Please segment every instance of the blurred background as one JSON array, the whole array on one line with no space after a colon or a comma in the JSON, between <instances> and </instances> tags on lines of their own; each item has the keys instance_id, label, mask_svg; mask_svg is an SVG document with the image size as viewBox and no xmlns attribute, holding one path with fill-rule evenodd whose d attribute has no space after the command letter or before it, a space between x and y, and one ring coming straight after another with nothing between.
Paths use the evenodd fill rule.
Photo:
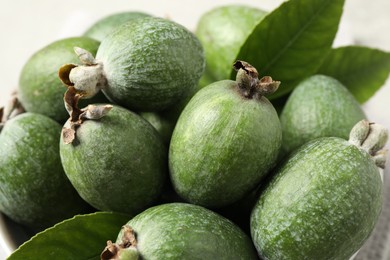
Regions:
<instances>
[{"instance_id":1,"label":"blurred background","mask_svg":"<svg viewBox=\"0 0 390 260\"><path fill-rule=\"evenodd\" d=\"M63 1L49 0L36 0L32 1L14 0L0 0L0 101L0 106L4 105L10 93L18 84L19 73L27 60L33 53L54 41L62 38L81 35L88 26L104 16L117 12L128 11L143 11L150 14L171 19L185 26L191 30L195 29L199 17L205 12L218 5L233 4L245 4L258 7L269 11L280 5L283 1L277 0L221 0L217 1L203 0L192 1L188 0L161 0L125 1L121 0L111 1L84 0L80 1L72 0ZM390 0L346 0L344 11L338 35L335 42L335 46L350 45L362 45L390 51ZM383 124L390 129L390 79L369 101L364 104L364 108L370 120ZM390 204L385 208L379 229L383 232L374 236L358 258L363 259L390 259L389 253L387 249L390 245L388 241L388 229L390 218L384 215L389 213ZM0 259L3 259L8 252L1 247L1 226L0 227ZM378 239L382 241L380 243L374 242Z\"/></svg>"}]
</instances>

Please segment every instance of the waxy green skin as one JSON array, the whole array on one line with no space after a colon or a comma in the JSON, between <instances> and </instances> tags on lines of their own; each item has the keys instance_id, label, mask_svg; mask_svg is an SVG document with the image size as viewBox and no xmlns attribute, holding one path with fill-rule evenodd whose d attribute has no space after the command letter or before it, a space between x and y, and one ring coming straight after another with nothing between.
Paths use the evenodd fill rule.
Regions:
<instances>
[{"instance_id":1,"label":"waxy green skin","mask_svg":"<svg viewBox=\"0 0 390 260\"><path fill-rule=\"evenodd\" d=\"M68 119L68 114L65 108L63 98L66 88L58 77L58 71L61 66L67 63L78 63L79 60L73 49L76 46L87 50L95 54L99 46L100 42L87 37L74 37L56 41L44 47L33 55L24 66L19 78L19 98L26 111L45 115L53 119L62 124ZM95 101L100 100L101 103L104 95L99 95Z\"/></svg>"},{"instance_id":2,"label":"waxy green skin","mask_svg":"<svg viewBox=\"0 0 390 260\"><path fill-rule=\"evenodd\" d=\"M4 213L17 222L36 229L42 229L53 225L58 222L75 215L87 212L91 208L80 197L70 183L65 174L62 167L59 152L59 143L61 127L57 122L43 115L31 113L24 113L8 121L0 134L0 211Z\"/></svg>"},{"instance_id":3,"label":"waxy green skin","mask_svg":"<svg viewBox=\"0 0 390 260\"><path fill-rule=\"evenodd\" d=\"M230 221L215 213L202 207L194 205L182 203L172 203L156 206L148 209L130 220L127 224L133 228L135 232L137 241L137 249L142 259L233 259L257 259L256 252L249 237ZM121 242L122 232L120 232L117 240L117 244Z\"/></svg>"},{"instance_id":4,"label":"waxy green skin","mask_svg":"<svg viewBox=\"0 0 390 260\"><path fill-rule=\"evenodd\" d=\"M103 64L104 74L107 80L103 91L110 100L116 103L135 111L155 111L165 109L175 104L192 92L197 85L204 69L204 63L203 48L198 40L192 33L182 26L166 19L149 17L135 20L120 26L103 40L96 55L96 59Z\"/></svg>"},{"instance_id":5,"label":"waxy green skin","mask_svg":"<svg viewBox=\"0 0 390 260\"><path fill-rule=\"evenodd\" d=\"M99 120L87 120L77 129L76 138L72 144L65 144L61 138L60 153L65 172L71 182L83 199L96 208L105 211L113 211L132 214L136 214L151 204L161 193L167 174L167 149L156 130L146 121L136 114L119 106L114 106L110 112Z\"/></svg>"},{"instance_id":6,"label":"waxy green skin","mask_svg":"<svg viewBox=\"0 0 390 260\"><path fill-rule=\"evenodd\" d=\"M209 207L221 207L232 203L240 199L247 193L256 187L274 164L281 145L281 125L275 110L271 104L265 97L249 99L242 97L238 90L236 81L225 80L214 83L200 90L189 102L180 116L173 133L170 146L169 157L170 174L173 185L178 194L189 202Z\"/></svg>"},{"instance_id":7,"label":"waxy green skin","mask_svg":"<svg viewBox=\"0 0 390 260\"><path fill-rule=\"evenodd\" d=\"M95 23L85 31L84 36L92 38L101 41L109 34L116 29L119 25L133 20L150 16L148 14L141 12L123 12L121 13L116 13L102 18Z\"/></svg>"},{"instance_id":8,"label":"waxy green skin","mask_svg":"<svg viewBox=\"0 0 390 260\"><path fill-rule=\"evenodd\" d=\"M251 232L254 243L260 255L267 259L275 259L279 260L288 259L349 259L362 245L371 233L380 214L382 202L382 183L378 169L369 154L346 141L340 138L327 137L312 141L304 145L291 155L275 174L271 181L261 195L251 215Z\"/></svg>"},{"instance_id":9,"label":"waxy green skin","mask_svg":"<svg viewBox=\"0 0 390 260\"><path fill-rule=\"evenodd\" d=\"M352 128L356 123L366 117L360 105L348 90L338 81L328 76L320 75L314 75L303 81L294 89L281 113L280 117L283 133L282 151L288 153L309 141L321 137L338 137L347 139Z\"/></svg>"},{"instance_id":10,"label":"waxy green skin","mask_svg":"<svg viewBox=\"0 0 390 260\"><path fill-rule=\"evenodd\" d=\"M214 82L230 78L231 67L237 56L241 47L256 25L266 16L267 12L256 8L242 5L228 5L217 7L202 15L197 25L195 34L199 39L204 47L206 60L206 69L200 83L201 87L205 86Z\"/></svg>"}]
</instances>

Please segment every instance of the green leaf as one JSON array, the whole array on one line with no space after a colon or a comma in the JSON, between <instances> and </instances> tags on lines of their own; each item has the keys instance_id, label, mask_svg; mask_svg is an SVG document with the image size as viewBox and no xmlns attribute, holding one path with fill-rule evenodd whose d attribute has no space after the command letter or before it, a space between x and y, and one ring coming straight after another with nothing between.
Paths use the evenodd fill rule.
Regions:
<instances>
[{"instance_id":1,"label":"green leaf","mask_svg":"<svg viewBox=\"0 0 390 260\"><path fill-rule=\"evenodd\" d=\"M360 103L364 103L366 101L382 86L383 86L390 73L390 53L379 50L366 47L354 46L348 46L335 49L331 51L317 73L330 76L336 78L345 85Z\"/></svg>"},{"instance_id":2,"label":"green leaf","mask_svg":"<svg viewBox=\"0 0 390 260\"><path fill-rule=\"evenodd\" d=\"M83 215L79 215L55 225L36 235L17 249L7 260L52 259L60 260L65 259L73 260L82 259L100 259L100 255L106 245L107 240L115 240L122 226L131 218L127 215L107 212L97 212L91 214Z\"/></svg>"},{"instance_id":3,"label":"green leaf","mask_svg":"<svg viewBox=\"0 0 390 260\"><path fill-rule=\"evenodd\" d=\"M316 72L331 49L332 44L338 29L339 22L343 11L344 0L291 0L284 3L268 15L259 23L243 45L236 60L243 60L248 62L255 67L259 71L260 75L267 75L272 77L276 80L281 81L281 85L278 91L270 97L271 99L285 94L291 91L298 82ZM234 78L234 72L230 75Z\"/></svg>"}]
</instances>

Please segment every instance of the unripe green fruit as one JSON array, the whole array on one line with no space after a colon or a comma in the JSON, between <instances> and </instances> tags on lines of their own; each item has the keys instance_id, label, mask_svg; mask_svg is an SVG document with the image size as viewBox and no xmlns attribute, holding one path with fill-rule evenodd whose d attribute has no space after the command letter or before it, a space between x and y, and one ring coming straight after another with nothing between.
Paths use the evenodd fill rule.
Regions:
<instances>
[{"instance_id":1,"label":"unripe green fruit","mask_svg":"<svg viewBox=\"0 0 390 260\"><path fill-rule=\"evenodd\" d=\"M62 220L87 211L89 207L79 196L68 180L62 168L59 152L59 143L61 127L57 122L43 115L32 113L23 113L6 122L0 134L0 211L7 215L15 221L26 226L41 229L51 226Z\"/></svg>"},{"instance_id":2,"label":"unripe green fruit","mask_svg":"<svg viewBox=\"0 0 390 260\"><path fill-rule=\"evenodd\" d=\"M112 251L116 251L117 255L111 253L108 246L102 255L102 259L111 259L115 256L122 260L145 259L230 259L240 259L245 260L258 259L252 243L248 236L230 221L215 213L202 207L194 205L182 203L169 203L149 208L132 219L124 226L119 234L115 245L111 245Z\"/></svg>"},{"instance_id":3,"label":"unripe green fruit","mask_svg":"<svg viewBox=\"0 0 390 260\"><path fill-rule=\"evenodd\" d=\"M155 128L160 134L165 142L169 145L174 128L180 115L184 108L188 103L191 98L195 93L191 93L191 95L187 96L171 107L162 111L152 112L139 112L140 115L155 127Z\"/></svg>"},{"instance_id":4,"label":"unripe green fruit","mask_svg":"<svg viewBox=\"0 0 390 260\"><path fill-rule=\"evenodd\" d=\"M73 49L76 45L95 54L99 46L100 42L87 37L74 37L56 41L44 47L33 55L24 66L19 78L19 99L26 111L45 115L63 124L69 116L64 106L63 98L66 88L61 82L58 77L58 68L67 63L77 63L79 59L75 55ZM104 100L101 96L94 101L100 100Z\"/></svg>"},{"instance_id":5,"label":"unripe green fruit","mask_svg":"<svg viewBox=\"0 0 390 260\"><path fill-rule=\"evenodd\" d=\"M239 68L237 81L226 80L214 83L198 91L184 109L175 127L170 144L169 163L172 184L179 195L189 202L209 207L221 207L235 202L257 186L274 164L281 144L281 128L279 119L275 110L270 102L260 93L261 89L250 88L247 83L258 82L257 78L252 78L243 68ZM264 77L272 81L264 84L276 84L269 77Z\"/></svg>"},{"instance_id":6,"label":"unripe green fruit","mask_svg":"<svg viewBox=\"0 0 390 260\"><path fill-rule=\"evenodd\" d=\"M161 111L174 105L182 99L187 97L196 87L204 69L203 49L197 38L184 27L174 22L160 18L149 17L134 20L121 25L104 39L100 45L95 60L91 54L79 48L75 49L84 64L83 66L65 65L60 70L61 80L70 86L74 86L76 90L86 96L92 96L101 89L110 101L135 111Z\"/></svg>"},{"instance_id":7,"label":"unripe green fruit","mask_svg":"<svg viewBox=\"0 0 390 260\"><path fill-rule=\"evenodd\" d=\"M102 210L136 214L154 202L160 194L167 176L167 150L157 131L146 121L136 114L118 106L113 106L112 110L103 117L97 120L85 120L76 130L76 138L69 144L65 143L66 137L62 136L60 144L60 153L65 172L71 182L83 199L96 208ZM64 128L69 124L69 120Z\"/></svg>"},{"instance_id":8,"label":"unripe green fruit","mask_svg":"<svg viewBox=\"0 0 390 260\"><path fill-rule=\"evenodd\" d=\"M148 14L140 12L120 12L122 13L117 13L104 17L96 22L85 31L84 36L92 38L101 41L109 34L116 29L120 25L132 20L142 18L149 16Z\"/></svg>"},{"instance_id":9,"label":"unripe green fruit","mask_svg":"<svg viewBox=\"0 0 390 260\"><path fill-rule=\"evenodd\" d=\"M387 139L387 131L377 125L363 121L355 126L349 141L340 138L330 137L319 138L303 145L286 160L274 174L273 178L262 193L251 215L251 232L253 241L259 254L266 259L272 260L295 259L331 259L340 260L349 259L365 242L374 228L380 213L382 204L382 183L380 174L377 166L383 167L386 154L382 149Z\"/></svg>"},{"instance_id":10,"label":"unripe green fruit","mask_svg":"<svg viewBox=\"0 0 390 260\"><path fill-rule=\"evenodd\" d=\"M163 114L158 113L154 112L141 112L140 115L142 117L152 125L157 131L165 142L167 144L169 144L173 130L175 125L175 121L172 121Z\"/></svg>"},{"instance_id":11,"label":"unripe green fruit","mask_svg":"<svg viewBox=\"0 0 390 260\"><path fill-rule=\"evenodd\" d=\"M280 117L283 133L282 151L288 153L292 151L310 140L321 137L338 137L348 139L349 133L354 125L359 121L366 117L360 105L348 90L337 80L328 76L320 75L314 75L303 81L294 89L281 113Z\"/></svg>"},{"instance_id":12,"label":"unripe green fruit","mask_svg":"<svg viewBox=\"0 0 390 260\"><path fill-rule=\"evenodd\" d=\"M254 28L267 14L265 11L253 7L242 5L228 5L215 8L207 12L200 17L195 33L201 42L205 50L206 64L205 72L200 84L202 87L214 82L230 78L231 66L237 57L241 47Z\"/></svg>"}]
</instances>

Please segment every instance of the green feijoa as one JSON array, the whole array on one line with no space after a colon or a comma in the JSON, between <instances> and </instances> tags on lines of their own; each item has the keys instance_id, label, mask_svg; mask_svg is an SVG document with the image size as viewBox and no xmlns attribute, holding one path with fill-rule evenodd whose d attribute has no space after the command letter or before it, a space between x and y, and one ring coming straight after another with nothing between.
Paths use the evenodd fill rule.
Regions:
<instances>
[{"instance_id":1,"label":"green feijoa","mask_svg":"<svg viewBox=\"0 0 390 260\"><path fill-rule=\"evenodd\" d=\"M307 142L313 139L321 137L338 137L348 139L349 132L356 123L366 117L361 107L349 91L338 81L331 77L323 75L313 75L300 83L294 90L288 99L286 104L281 113L280 118L282 126L283 136L282 148L283 152L290 152Z\"/></svg>"},{"instance_id":2,"label":"green feijoa","mask_svg":"<svg viewBox=\"0 0 390 260\"><path fill-rule=\"evenodd\" d=\"M73 50L74 46L78 46L87 50L92 53L96 53L100 42L87 37L75 37L58 40L44 47L31 56L22 69L19 80L19 98L26 111L45 115L63 124L68 117L67 112L64 107L63 98L66 88L58 78L58 68L66 63L77 63L78 59ZM99 95L97 100L103 100L103 95Z\"/></svg>"},{"instance_id":3,"label":"green feijoa","mask_svg":"<svg viewBox=\"0 0 390 260\"><path fill-rule=\"evenodd\" d=\"M113 105L111 111L99 119L95 120L86 120L77 126L75 139L68 143L66 132L71 121L67 122L64 126L63 133L60 144L60 153L63 166L66 174L83 199L99 210L120 212L132 214L136 214L155 201L160 194L167 176L167 150L157 131L145 120L138 115L124 108ZM88 108L93 106L89 104Z\"/></svg>"},{"instance_id":4,"label":"green feijoa","mask_svg":"<svg viewBox=\"0 0 390 260\"><path fill-rule=\"evenodd\" d=\"M265 11L252 7L244 5L237 5L233 4L231 5L219 6L203 14L200 18L195 33L201 42L205 50L206 65L205 72L200 83L201 87L205 86L215 81L222 80L230 78L231 66L235 60L241 47L254 28L267 14Z\"/></svg>"},{"instance_id":5,"label":"green feijoa","mask_svg":"<svg viewBox=\"0 0 390 260\"><path fill-rule=\"evenodd\" d=\"M152 112L139 112L140 115L155 127L155 128L160 134L165 142L169 145L173 130L180 115L184 108L191 98L195 93L195 92L182 99L177 103L171 107L162 111Z\"/></svg>"},{"instance_id":6,"label":"green feijoa","mask_svg":"<svg viewBox=\"0 0 390 260\"><path fill-rule=\"evenodd\" d=\"M59 152L59 144L61 129L61 125L46 116L28 112L19 115L6 122L0 134L0 210L16 222L35 229L42 229L50 226L62 220L87 211L89 207L79 196L67 178L62 167Z\"/></svg>"},{"instance_id":7,"label":"green feijoa","mask_svg":"<svg viewBox=\"0 0 390 260\"><path fill-rule=\"evenodd\" d=\"M387 130L379 125L362 120L352 129L349 141L336 137L324 137L313 140L300 147L293 153L286 160L274 174L272 179L262 193L251 214L251 235L258 252L264 259L276 260L291 259L341 259L349 259L364 243L372 231L380 214L382 202L382 183L379 169L384 167L387 153L382 149L385 144L388 135Z\"/></svg>"},{"instance_id":8,"label":"green feijoa","mask_svg":"<svg viewBox=\"0 0 390 260\"><path fill-rule=\"evenodd\" d=\"M128 11L130 12L125 12L115 13L102 18L93 24L85 31L84 36L85 36L101 41L117 27L122 24L132 20L146 17L151 16L145 13L133 11Z\"/></svg>"},{"instance_id":9,"label":"green feijoa","mask_svg":"<svg viewBox=\"0 0 390 260\"><path fill-rule=\"evenodd\" d=\"M189 202L209 207L221 207L235 202L257 186L274 164L281 145L281 128L279 119L273 106L263 95L275 91L279 84L269 77L257 78L257 71L246 62L237 61L234 66L237 71L237 81L226 80L216 82L198 91L183 110L175 127L170 144L169 157L170 176L174 187L178 194Z\"/></svg>"},{"instance_id":10,"label":"green feijoa","mask_svg":"<svg viewBox=\"0 0 390 260\"><path fill-rule=\"evenodd\" d=\"M102 259L188 259L200 259L204 260L225 259L241 259L245 260L254 259L258 259L250 238L231 222L223 217L203 207L184 203L169 203L150 208L139 214L132 219L125 225L119 233L116 243L107 242L107 246L101 255Z\"/></svg>"},{"instance_id":11,"label":"green feijoa","mask_svg":"<svg viewBox=\"0 0 390 260\"><path fill-rule=\"evenodd\" d=\"M100 88L109 100L122 106L137 111L160 111L172 106L192 92L196 87L204 69L204 63L203 48L198 39L186 28L170 20L152 17L147 17L134 20L121 25L103 40L94 59L93 55L77 47L76 51L80 57L83 65L72 68L68 71L69 66L64 66L60 69L61 79L67 84L74 87L78 91L92 97Z\"/></svg>"},{"instance_id":12,"label":"green feijoa","mask_svg":"<svg viewBox=\"0 0 390 260\"><path fill-rule=\"evenodd\" d=\"M164 141L168 144L169 144L172 133L174 128L175 122L170 120L163 114L155 112L140 112L139 114L153 126L161 136Z\"/></svg>"}]
</instances>

